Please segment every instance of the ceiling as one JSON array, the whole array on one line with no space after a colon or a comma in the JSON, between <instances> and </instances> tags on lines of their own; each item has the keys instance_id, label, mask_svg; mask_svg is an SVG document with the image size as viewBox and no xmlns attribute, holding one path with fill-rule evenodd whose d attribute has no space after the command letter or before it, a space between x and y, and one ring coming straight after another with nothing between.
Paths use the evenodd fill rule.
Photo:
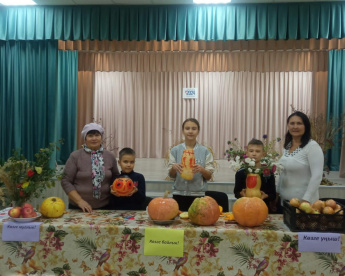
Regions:
<instances>
[{"instance_id":1,"label":"ceiling","mask_svg":"<svg viewBox=\"0 0 345 276\"><path fill-rule=\"evenodd\" d=\"M163 5L167 4L168 5L172 4L176 5L181 4L193 4L193 0L33 0L39 5ZM272 3L295 2L315 2L317 1L309 0L300 1L294 0L232 0L232 3ZM330 0L325 0L321 2L330 2ZM332 0L335 1L343 1L341 0Z\"/></svg>"}]
</instances>

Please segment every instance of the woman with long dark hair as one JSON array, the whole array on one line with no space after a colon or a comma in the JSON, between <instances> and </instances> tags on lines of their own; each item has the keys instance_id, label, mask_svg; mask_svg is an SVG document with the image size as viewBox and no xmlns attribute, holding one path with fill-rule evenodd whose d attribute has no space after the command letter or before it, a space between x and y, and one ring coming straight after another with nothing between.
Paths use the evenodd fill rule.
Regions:
<instances>
[{"instance_id":1,"label":"woman with long dark hair","mask_svg":"<svg viewBox=\"0 0 345 276\"><path fill-rule=\"evenodd\" d=\"M279 162L283 165L284 169L280 175L278 185L278 191L283 200L289 200L292 198L298 198L302 201L307 201L311 203L319 199L319 186L322 179L324 163L324 156L321 148L317 142L311 139L311 125L309 119L306 114L298 111L290 115L287 120L287 131L285 138L283 154Z\"/></svg>"}]
</instances>

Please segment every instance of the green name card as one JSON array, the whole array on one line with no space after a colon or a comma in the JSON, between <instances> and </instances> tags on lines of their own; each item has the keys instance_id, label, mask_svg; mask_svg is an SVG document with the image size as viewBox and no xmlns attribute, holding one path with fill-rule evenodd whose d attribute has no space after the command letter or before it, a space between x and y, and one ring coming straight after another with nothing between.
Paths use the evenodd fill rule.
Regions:
<instances>
[{"instance_id":1,"label":"green name card","mask_svg":"<svg viewBox=\"0 0 345 276\"><path fill-rule=\"evenodd\" d=\"M147 227L149 228L145 228L145 236L144 251L144 255L160 256L183 257L184 239L184 230L175 229L155 228Z\"/></svg>"}]
</instances>

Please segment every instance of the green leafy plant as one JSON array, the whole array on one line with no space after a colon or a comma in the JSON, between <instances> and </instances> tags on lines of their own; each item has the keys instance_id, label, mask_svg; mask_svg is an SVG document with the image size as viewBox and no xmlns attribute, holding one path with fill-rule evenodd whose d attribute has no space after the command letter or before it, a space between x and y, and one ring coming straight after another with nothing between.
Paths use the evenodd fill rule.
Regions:
<instances>
[{"instance_id":1,"label":"green leafy plant","mask_svg":"<svg viewBox=\"0 0 345 276\"><path fill-rule=\"evenodd\" d=\"M45 189L55 185L54 179L59 176L59 172L57 172L55 168L51 168L49 164L51 156L55 149L59 149L56 143L50 143L47 148L41 148L35 155L34 161L27 160L23 154L21 154L19 150L14 150L12 156L0 166L0 182L2 185L1 193L6 205L8 205L13 201L20 205L25 202L30 200L32 197L36 198L40 197Z\"/></svg>"}]
</instances>

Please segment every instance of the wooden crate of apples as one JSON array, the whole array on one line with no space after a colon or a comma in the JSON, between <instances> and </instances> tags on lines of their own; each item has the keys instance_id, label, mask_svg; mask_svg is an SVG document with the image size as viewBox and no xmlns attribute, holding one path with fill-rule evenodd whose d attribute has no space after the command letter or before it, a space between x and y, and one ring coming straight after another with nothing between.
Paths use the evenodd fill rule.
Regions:
<instances>
[{"instance_id":1,"label":"wooden crate of apples","mask_svg":"<svg viewBox=\"0 0 345 276\"><path fill-rule=\"evenodd\" d=\"M332 199L326 200L327 201L318 200L311 204L307 202L300 202L300 199L294 198L289 201L285 201L283 205L284 207L284 223L289 226L292 231L299 231L332 232L336 232L340 233L345 232L345 227L344 206L343 206Z\"/></svg>"}]
</instances>

